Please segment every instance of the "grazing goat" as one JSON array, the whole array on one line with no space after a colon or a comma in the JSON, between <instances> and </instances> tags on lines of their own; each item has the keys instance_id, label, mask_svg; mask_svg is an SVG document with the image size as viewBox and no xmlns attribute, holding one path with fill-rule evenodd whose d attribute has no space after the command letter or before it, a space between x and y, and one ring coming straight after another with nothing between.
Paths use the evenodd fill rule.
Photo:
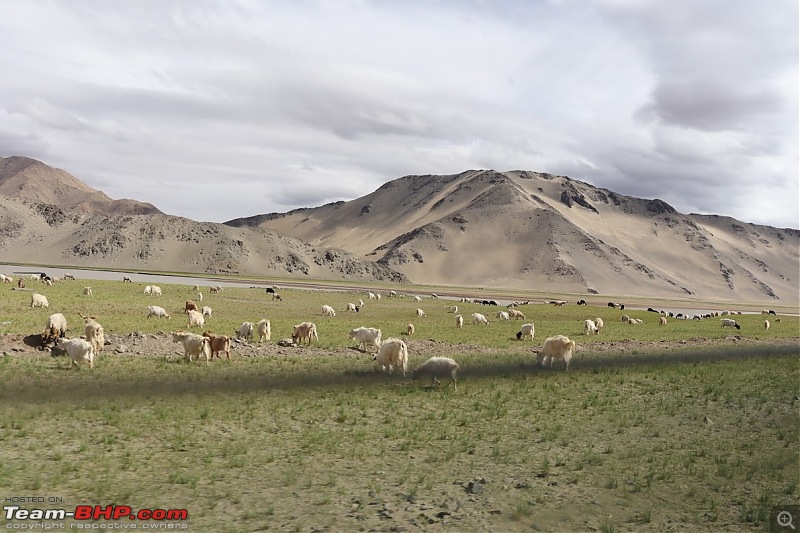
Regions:
<instances>
[{"instance_id":1,"label":"grazing goat","mask_svg":"<svg viewBox=\"0 0 800 533\"><path fill-rule=\"evenodd\" d=\"M472 323L476 325L489 325L488 321L484 315L479 313L472 313Z\"/></svg>"},{"instance_id":2,"label":"grazing goat","mask_svg":"<svg viewBox=\"0 0 800 533\"><path fill-rule=\"evenodd\" d=\"M510 317L516 320L518 319L522 320L526 319L525 315L520 311L512 308L513 309L509 309L508 313Z\"/></svg>"},{"instance_id":3,"label":"grazing goat","mask_svg":"<svg viewBox=\"0 0 800 533\"><path fill-rule=\"evenodd\" d=\"M129 276L125 275L127 276L123 276L123 282L131 282L132 284L132 280Z\"/></svg>"},{"instance_id":4,"label":"grazing goat","mask_svg":"<svg viewBox=\"0 0 800 533\"><path fill-rule=\"evenodd\" d=\"M54 342L61 338L65 337L67 330L67 321L64 315L60 313L56 313L49 316L47 323L41 337L42 344L45 345L51 342Z\"/></svg>"},{"instance_id":5,"label":"grazing goat","mask_svg":"<svg viewBox=\"0 0 800 533\"><path fill-rule=\"evenodd\" d=\"M454 359L446 357L431 357L412 372L412 379L416 380L423 377L431 377L431 387L439 383L438 378L450 378L454 386L454 390L457 390L457 373L459 366Z\"/></svg>"},{"instance_id":6,"label":"grazing goat","mask_svg":"<svg viewBox=\"0 0 800 533\"><path fill-rule=\"evenodd\" d=\"M667 325L667 318L663 316L661 316L659 320L659 326L662 326Z\"/></svg>"},{"instance_id":7,"label":"grazing goat","mask_svg":"<svg viewBox=\"0 0 800 533\"><path fill-rule=\"evenodd\" d=\"M427 317L426 316L425 312L421 309L417 309L416 312L416 316L420 318L425 317Z\"/></svg>"},{"instance_id":8,"label":"grazing goat","mask_svg":"<svg viewBox=\"0 0 800 533\"><path fill-rule=\"evenodd\" d=\"M40 307L49 308L49 302L45 296L34 292L31 296L31 307Z\"/></svg>"},{"instance_id":9,"label":"grazing goat","mask_svg":"<svg viewBox=\"0 0 800 533\"><path fill-rule=\"evenodd\" d=\"M559 335L547 338L541 350L533 350L537 357L537 362L544 366L549 359L551 368L554 359L565 360L565 370L568 370L569 365L575 346L575 341L570 340L567 336Z\"/></svg>"},{"instance_id":10,"label":"grazing goat","mask_svg":"<svg viewBox=\"0 0 800 533\"><path fill-rule=\"evenodd\" d=\"M148 319L154 316L158 318L164 317L170 319L171 317L163 307L157 306L152 305L148 307L149 313L147 317Z\"/></svg>"},{"instance_id":11,"label":"grazing goat","mask_svg":"<svg viewBox=\"0 0 800 533\"><path fill-rule=\"evenodd\" d=\"M254 323L246 321L242 323L236 332L235 331L236 338L245 340L251 343L254 329Z\"/></svg>"},{"instance_id":12,"label":"grazing goat","mask_svg":"<svg viewBox=\"0 0 800 533\"><path fill-rule=\"evenodd\" d=\"M322 308L322 316L327 317L335 317L335 311L331 306L327 305L323 305Z\"/></svg>"},{"instance_id":13,"label":"grazing goat","mask_svg":"<svg viewBox=\"0 0 800 533\"><path fill-rule=\"evenodd\" d=\"M456 321L455 319L456 327L458 329L462 329L464 323L463 316L459 314L455 316Z\"/></svg>"},{"instance_id":14,"label":"grazing goat","mask_svg":"<svg viewBox=\"0 0 800 533\"><path fill-rule=\"evenodd\" d=\"M590 320L591 319L586 319L584 322L584 334L588 335L592 333L597 333L597 329L595 325L594 321Z\"/></svg>"},{"instance_id":15,"label":"grazing goat","mask_svg":"<svg viewBox=\"0 0 800 533\"><path fill-rule=\"evenodd\" d=\"M89 297L93 297L93 295L92 288L89 286L83 288L83 295Z\"/></svg>"},{"instance_id":16,"label":"grazing goat","mask_svg":"<svg viewBox=\"0 0 800 533\"><path fill-rule=\"evenodd\" d=\"M92 369L94 365L94 349L91 343L83 339L77 338L71 339L59 338L57 341L57 347L66 351L71 359L70 368L74 367L79 368L82 363L87 362Z\"/></svg>"},{"instance_id":17,"label":"grazing goat","mask_svg":"<svg viewBox=\"0 0 800 533\"><path fill-rule=\"evenodd\" d=\"M604 322L602 318L598 317L594 321L596 329L596 334L600 334L604 327Z\"/></svg>"},{"instance_id":18,"label":"grazing goat","mask_svg":"<svg viewBox=\"0 0 800 533\"><path fill-rule=\"evenodd\" d=\"M510 316L509 312L502 311L498 311L496 314L496 318L498 318L502 320L508 321L510 320Z\"/></svg>"},{"instance_id":19,"label":"grazing goat","mask_svg":"<svg viewBox=\"0 0 800 533\"><path fill-rule=\"evenodd\" d=\"M204 315L196 310L190 310L187 312L188 316L188 324L187 328L198 327L202 327L205 323Z\"/></svg>"},{"instance_id":20,"label":"grazing goat","mask_svg":"<svg viewBox=\"0 0 800 533\"><path fill-rule=\"evenodd\" d=\"M187 300L185 304L184 312L187 313L192 310L197 311L198 311L198 308L197 303L191 300Z\"/></svg>"},{"instance_id":21,"label":"grazing goat","mask_svg":"<svg viewBox=\"0 0 800 533\"><path fill-rule=\"evenodd\" d=\"M201 310L201 312L204 317L211 318L213 314L213 311L211 307L207 306L203 306Z\"/></svg>"},{"instance_id":22,"label":"grazing goat","mask_svg":"<svg viewBox=\"0 0 800 533\"><path fill-rule=\"evenodd\" d=\"M311 345L312 338L318 341L317 330L315 324L308 322L303 322L303 323L293 326L292 339L295 344L298 344L305 339L307 344Z\"/></svg>"},{"instance_id":23,"label":"grazing goat","mask_svg":"<svg viewBox=\"0 0 800 533\"><path fill-rule=\"evenodd\" d=\"M456 313L458 312L458 308L456 305L454 305L450 307L449 306L448 313Z\"/></svg>"},{"instance_id":24,"label":"grazing goat","mask_svg":"<svg viewBox=\"0 0 800 533\"><path fill-rule=\"evenodd\" d=\"M377 351L381 345L381 339L382 333L380 329L363 327L351 329L348 335L349 339L359 341L358 347L364 351L367 351L367 345L374 346Z\"/></svg>"},{"instance_id":25,"label":"grazing goat","mask_svg":"<svg viewBox=\"0 0 800 533\"><path fill-rule=\"evenodd\" d=\"M740 326L735 320L731 319L721 319L721 327L734 327L738 330L742 328Z\"/></svg>"},{"instance_id":26,"label":"grazing goat","mask_svg":"<svg viewBox=\"0 0 800 533\"><path fill-rule=\"evenodd\" d=\"M230 337L223 335L216 335L207 331L201 334L209 340L210 357L212 358L215 356L221 360L219 353L224 351L226 355L226 359L230 361L230 350L231 344Z\"/></svg>"},{"instance_id":27,"label":"grazing goat","mask_svg":"<svg viewBox=\"0 0 800 533\"><path fill-rule=\"evenodd\" d=\"M374 358L383 371L388 370L390 374L396 369L401 370L404 377L406 375L408 360L408 352L406 344L401 339L390 338L381 344Z\"/></svg>"},{"instance_id":28,"label":"grazing goat","mask_svg":"<svg viewBox=\"0 0 800 533\"><path fill-rule=\"evenodd\" d=\"M211 356L210 347L210 340L206 337L192 333L180 331L172 333L174 343L182 343L184 350L184 356L190 363L195 355L199 361L200 355L205 355L207 365L210 361Z\"/></svg>"},{"instance_id":29,"label":"grazing goat","mask_svg":"<svg viewBox=\"0 0 800 533\"><path fill-rule=\"evenodd\" d=\"M413 323L409 323L408 325L407 323L406 334L406 335L411 336L413 335L415 331L415 327Z\"/></svg>"},{"instance_id":30,"label":"grazing goat","mask_svg":"<svg viewBox=\"0 0 800 533\"><path fill-rule=\"evenodd\" d=\"M533 323L528 323L522 325L519 332L516 335L517 340L524 340L525 337L530 336L532 342L535 334L535 328Z\"/></svg>"},{"instance_id":31,"label":"grazing goat","mask_svg":"<svg viewBox=\"0 0 800 533\"><path fill-rule=\"evenodd\" d=\"M267 319L262 319L256 324L256 328L259 338L258 342L267 341L271 341L271 322Z\"/></svg>"},{"instance_id":32,"label":"grazing goat","mask_svg":"<svg viewBox=\"0 0 800 533\"><path fill-rule=\"evenodd\" d=\"M357 306L353 303L347 303L347 306L345 310L347 312L358 312L358 310Z\"/></svg>"}]
</instances>

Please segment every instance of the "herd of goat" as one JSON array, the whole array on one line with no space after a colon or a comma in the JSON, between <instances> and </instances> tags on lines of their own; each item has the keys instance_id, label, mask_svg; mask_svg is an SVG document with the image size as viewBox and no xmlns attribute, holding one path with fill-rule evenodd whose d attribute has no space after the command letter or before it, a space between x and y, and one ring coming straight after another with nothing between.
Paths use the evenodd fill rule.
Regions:
<instances>
[{"instance_id":1,"label":"herd of goat","mask_svg":"<svg viewBox=\"0 0 800 533\"><path fill-rule=\"evenodd\" d=\"M105 342L104 330L95 317L79 315L84 319L84 338L66 339L67 323L63 314L55 313L49 317L41 337L41 346L54 345L69 355L72 366L79 367L83 362L93 368L96 354L102 350ZM356 341L363 351L374 350L374 359L381 370L391 373L397 371L406 376L408 363L408 348L403 340L395 338L383 339L381 329L360 327L349 331L349 339ZM207 364L214 357L221 358L222 352L229 360L232 337L206 331L201 334L180 331L172 333L173 341L183 346L185 358L189 361L204 358ZM575 342L564 335L556 335L546 339L541 349L534 350L539 364L552 366L554 361L563 361L567 370L575 348ZM436 384L439 378L449 378L457 390L456 376L459 365L452 359L445 357L432 357L413 371L412 378L429 377ZM256 335L259 343L271 340L271 324L267 318L256 323L244 322L234 333L236 339L251 343ZM206 319L214 315L210 306L201 306L193 300L187 300L183 309L188 318L187 329L195 327L203 328ZM282 339L279 344L311 344L312 340L318 340L316 325L311 322L303 322L292 327L291 339ZM495 317L503 321L526 320L525 315L517 307L531 302L511 302L505 310L496 311ZM600 334L604 327L602 318L584 320L584 334ZM659 316L659 326L667 325L667 318L688 319L688 316L647 308ZM516 335L517 340L535 337L534 323L523 323ZM171 318L170 314L161 306L149 305L147 318ZM30 306L49 308L49 302L43 294L32 293ZM61 280L57 277L32 274L29 279L39 281L48 286ZM451 305L446 312L454 313L456 329L464 326L464 317L458 313L458 305ZM459 302L493 306L499 306L495 300L479 300L462 297ZM471 313L471 322L475 325L488 325L489 321L483 313ZM741 314L740 312L721 311L692 317L696 320L718 316ZM348 302L344 311L358 313L365 304L360 298L358 303ZM163 294L161 288L155 285L147 285L143 292L148 295L159 296ZM322 317L335 317L336 311L330 305L322 305L321 312ZM721 327L741 328L733 318L721 318ZM265 290L273 299L282 300L276 285ZM621 321L633 325L641 324L642 320L623 315ZM381 300L381 293L365 291L367 299ZM0 283L13 283L12 277L0 273ZM92 287L83 287L82 294L87 297L93 297ZM208 287L210 293L219 293L224 289L220 285ZM552 300L546 303L562 307L568 302L561 300ZM410 322L406 328L406 335L414 335L415 326ZM624 304L609 302L608 307L625 310ZM194 285L198 301L202 302L203 296L199 286ZM423 319L426 315L425 310L417 309L416 316ZM17 282L19 288L25 288L25 280L20 277ZM392 290L387 293L387 297L398 297L397 291ZM762 310L763 314L776 315L773 310ZM67 272L62 279L76 279ZM423 299L415 294L412 299L418 302ZM577 305L587 305L585 300L578 300ZM770 323L765 319L764 328L769 329ZM122 282L133 282L126 275ZM438 294L432 293L431 298L438 299Z\"/></svg>"}]
</instances>

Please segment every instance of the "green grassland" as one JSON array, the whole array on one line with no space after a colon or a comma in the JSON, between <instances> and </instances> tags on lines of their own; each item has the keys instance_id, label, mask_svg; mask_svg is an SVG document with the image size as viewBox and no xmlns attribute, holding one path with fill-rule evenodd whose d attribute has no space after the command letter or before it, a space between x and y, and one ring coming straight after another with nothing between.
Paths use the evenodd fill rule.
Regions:
<instances>
[{"instance_id":1,"label":"green grassland","mask_svg":"<svg viewBox=\"0 0 800 533\"><path fill-rule=\"evenodd\" d=\"M662 328L655 313L597 307L530 305L519 308L537 326L534 343L513 338L522 321L502 322L493 317L499 308L425 298L421 303L400 297L368 302L364 293L282 289L283 302L273 301L262 289L228 288L197 303L213 307L214 315L204 329L230 335L243 321L271 320L273 342L290 334L292 324L311 319L318 325L318 347L263 350L263 355L243 357L235 344L232 360L190 364L181 359L177 345L154 354L115 354L109 345L91 369L69 370L66 358L35 351L18 354L4 345L0 381L0 496L58 495L72 505L126 504L136 508L187 508L192 531L482 531L764 531L773 505L798 502L799 415L798 316L784 316L766 332L761 314L735 316L742 330L721 329L718 317L701 321L672 320ZM63 312L71 325L70 337L82 333L80 314L96 316L109 336L140 332L147 335L187 328L183 304L197 295L190 286L161 284L163 297L143 295L144 284L94 280L32 286L50 299L50 309L30 308L30 292L2 290L0 308L0 334L40 334L50 313ZM401 335L410 321L417 329L408 340L412 368L432 355L450 355L461 364L458 391L377 372L371 356L352 349L347 330L361 325L382 328L384 338ZM569 371L537 367L530 349L554 334L566 334L580 345ZM583 336L582 320L600 316L607 325L601 336ZM173 315L171 320L146 319L148 304L160 305ZM486 328L469 324L470 312L483 312L492 323ZM457 305L466 322L463 330L456 330L450 305ZM344 312L345 305L361 298L367 303L359 314ZM620 322L623 313L645 320L635 327ZM336 318L320 317L323 303L336 308ZM96 296L85 298L80 289L90 283ZM415 309L424 309L428 317L416 318Z\"/></svg>"}]
</instances>

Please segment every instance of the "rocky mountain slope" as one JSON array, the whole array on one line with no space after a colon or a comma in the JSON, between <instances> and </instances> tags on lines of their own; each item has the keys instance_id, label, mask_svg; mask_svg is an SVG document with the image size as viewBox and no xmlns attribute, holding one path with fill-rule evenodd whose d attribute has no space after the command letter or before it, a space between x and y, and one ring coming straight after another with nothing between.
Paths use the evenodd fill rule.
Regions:
<instances>
[{"instance_id":1,"label":"rocky mountain slope","mask_svg":"<svg viewBox=\"0 0 800 533\"><path fill-rule=\"evenodd\" d=\"M267 229L235 228L215 223L203 223L163 214L110 216L63 209L54 205L0 196L0 255L4 262L99 267L126 270L137 269L214 274L231 274L328 279L408 282L405 277L389 268L342 250L314 247L294 237L280 235Z\"/></svg>"},{"instance_id":2,"label":"rocky mountain slope","mask_svg":"<svg viewBox=\"0 0 800 533\"><path fill-rule=\"evenodd\" d=\"M726 217L681 214L661 200L647 200L622 195L566 177L525 171L498 172L490 170L475 170L448 176L408 176L388 182L374 192L356 200L229 221L225 225L238 228L268 229L302 239L314 246L334 246L369 257L408 276L414 282L588 293L627 294L758 302L779 300L788 304L797 303L800 292L800 231L745 223Z\"/></svg>"},{"instance_id":3,"label":"rocky mountain slope","mask_svg":"<svg viewBox=\"0 0 800 533\"><path fill-rule=\"evenodd\" d=\"M6 158L0 157L0 195L55 205L61 208L86 213L113 215L161 214L161 211L151 204L128 199L113 200L103 193L88 186L67 172L49 166L39 161L25 157L15 156Z\"/></svg>"}]
</instances>

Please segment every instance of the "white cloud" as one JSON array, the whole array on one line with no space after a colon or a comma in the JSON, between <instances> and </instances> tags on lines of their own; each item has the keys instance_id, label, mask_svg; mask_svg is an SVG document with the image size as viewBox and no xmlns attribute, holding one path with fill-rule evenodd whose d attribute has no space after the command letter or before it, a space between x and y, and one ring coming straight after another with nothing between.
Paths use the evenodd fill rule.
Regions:
<instances>
[{"instance_id":1,"label":"white cloud","mask_svg":"<svg viewBox=\"0 0 800 533\"><path fill-rule=\"evenodd\" d=\"M790 0L765 5L743 1L650 1L436 2L328 1L228 2L176 0L39 2L9 0L0 6L0 155L27 155L66 170L113 197L130 197L150 202L169 213L212 222L366 195L386 181L408 174L455 173L471 168L522 169L565 174L626 194L662 198L683 212L701 211L781 226L798 227L798 5Z\"/></svg>"}]
</instances>

